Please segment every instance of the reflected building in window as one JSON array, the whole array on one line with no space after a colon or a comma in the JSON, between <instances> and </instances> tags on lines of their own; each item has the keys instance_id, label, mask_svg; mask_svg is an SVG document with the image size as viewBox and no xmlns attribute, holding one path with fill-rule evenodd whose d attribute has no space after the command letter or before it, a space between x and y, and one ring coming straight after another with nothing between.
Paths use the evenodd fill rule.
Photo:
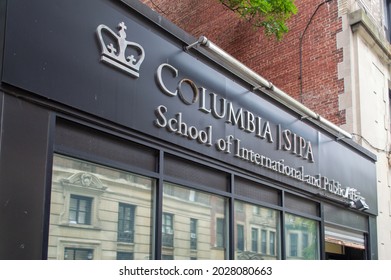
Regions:
<instances>
[{"instance_id":1,"label":"reflected building in window","mask_svg":"<svg viewBox=\"0 0 391 280\"><path fill-rule=\"evenodd\" d=\"M286 259L303 259L308 260L319 259L319 249L318 222L313 220L301 217L291 214L285 214L285 236L286 244L285 248L286 252Z\"/></svg>"},{"instance_id":2,"label":"reflected building in window","mask_svg":"<svg viewBox=\"0 0 391 280\"><path fill-rule=\"evenodd\" d=\"M280 250L279 237L280 227L279 223L280 217L279 212L275 210L239 201L235 201L235 208L236 238L236 245L235 258L243 260L271 260L280 259Z\"/></svg>"},{"instance_id":3,"label":"reflected building in window","mask_svg":"<svg viewBox=\"0 0 391 280\"><path fill-rule=\"evenodd\" d=\"M51 205L48 254L48 259L149 259L151 255L151 235L152 227L151 223L152 195L154 180L152 179L78 160L56 155L54 159L52 181Z\"/></svg>"},{"instance_id":4,"label":"reflected building in window","mask_svg":"<svg viewBox=\"0 0 391 280\"><path fill-rule=\"evenodd\" d=\"M225 242L226 238L225 225L225 199L221 197L181 186L166 183L164 186L162 228L162 245L163 243L162 255L182 260L222 259L226 259L226 247Z\"/></svg>"},{"instance_id":5,"label":"reflected building in window","mask_svg":"<svg viewBox=\"0 0 391 280\"><path fill-rule=\"evenodd\" d=\"M152 254L152 211L153 207L152 196L155 183L153 179L71 158L55 155L53 167L48 259L150 259ZM161 233L162 245L162 259L225 259L227 246L226 219L226 200L222 197L171 184L164 183L163 194L162 229Z\"/></svg>"}]
</instances>

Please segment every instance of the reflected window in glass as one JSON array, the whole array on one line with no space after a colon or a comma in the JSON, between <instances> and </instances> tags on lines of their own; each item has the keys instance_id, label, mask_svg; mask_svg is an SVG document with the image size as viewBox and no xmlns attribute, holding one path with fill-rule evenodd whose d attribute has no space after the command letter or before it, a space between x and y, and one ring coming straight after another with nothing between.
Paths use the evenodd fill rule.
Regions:
<instances>
[{"instance_id":1,"label":"reflected window in glass","mask_svg":"<svg viewBox=\"0 0 391 280\"><path fill-rule=\"evenodd\" d=\"M134 232L135 206L133 205L126 204L122 203L119 203L118 218L118 241L132 243L134 242Z\"/></svg>"},{"instance_id":2,"label":"reflected window in glass","mask_svg":"<svg viewBox=\"0 0 391 280\"><path fill-rule=\"evenodd\" d=\"M285 236L287 245L286 246L286 251L287 259L296 259L313 260L319 259L319 226L317 221L310 219L287 213L285 216Z\"/></svg>"},{"instance_id":3,"label":"reflected window in glass","mask_svg":"<svg viewBox=\"0 0 391 280\"><path fill-rule=\"evenodd\" d=\"M163 213L162 226L162 245L168 247L173 247L174 239L174 235L173 218L173 214Z\"/></svg>"},{"instance_id":4,"label":"reflected window in glass","mask_svg":"<svg viewBox=\"0 0 391 280\"><path fill-rule=\"evenodd\" d=\"M152 230L152 194L155 184L155 180L150 178L78 159L56 154L53 159L48 249L48 259L72 258L73 254L82 254L84 248L93 248L93 259L116 259L118 256L117 252L126 252L128 258L131 254L133 259L149 259L152 254L151 236Z\"/></svg>"},{"instance_id":5,"label":"reflected window in glass","mask_svg":"<svg viewBox=\"0 0 391 280\"><path fill-rule=\"evenodd\" d=\"M65 248L64 253L64 260L92 260L93 258L93 250L91 249L73 248Z\"/></svg>"},{"instance_id":6,"label":"reflected window in glass","mask_svg":"<svg viewBox=\"0 0 391 280\"><path fill-rule=\"evenodd\" d=\"M196 259L200 260L213 259L225 259L227 254L225 241L227 235L225 226L226 220L226 200L222 197L205 192L169 183L165 183L163 187L163 205L162 228L162 256L173 256L173 259L189 260Z\"/></svg>"},{"instance_id":7,"label":"reflected window in glass","mask_svg":"<svg viewBox=\"0 0 391 280\"><path fill-rule=\"evenodd\" d=\"M91 212L92 198L88 197L75 195L71 195L70 200L69 215L69 219L70 223L79 224L83 224L87 225L91 224Z\"/></svg>"},{"instance_id":8,"label":"reflected window in glass","mask_svg":"<svg viewBox=\"0 0 391 280\"><path fill-rule=\"evenodd\" d=\"M235 219L235 223L240 223L243 227L243 250L238 247L235 253L235 259L248 260L250 259L255 260L262 260L260 259L270 260L279 259L280 245L278 235L280 232L280 215L278 211L264 207L240 201L235 201ZM241 233L237 230L237 238L239 238Z\"/></svg>"}]
</instances>

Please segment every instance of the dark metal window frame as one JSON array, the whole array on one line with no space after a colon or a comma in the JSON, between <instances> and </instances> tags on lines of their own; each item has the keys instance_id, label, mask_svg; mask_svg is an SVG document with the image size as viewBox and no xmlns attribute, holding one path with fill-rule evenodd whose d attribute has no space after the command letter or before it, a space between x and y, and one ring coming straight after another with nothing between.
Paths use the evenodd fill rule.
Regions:
<instances>
[{"instance_id":1,"label":"dark metal window frame","mask_svg":"<svg viewBox=\"0 0 391 280\"><path fill-rule=\"evenodd\" d=\"M156 156L156 170L146 170L135 165L128 165L118 162L112 158L103 158L95 156L93 153L77 150L61 145L56 144L53 136L53 148L52 152L85 160L149 177L156 180L156 188L154 194L154 227L152 235L153 245L151 259L162 259L162 227L163 183L170 183L184 186L192 189L206 192L224 197L227 201L227 216L224 228L225 235L224 246L228 245L226 252L226 259L234 259L236 246L235 245L235 237L233 233L235 228L234 219L234 203L237 200L279 211L280 221L278 231L275 235L274 243L278 245L275 250L275 254L281 259L286 259L284 247L286 243L285 239L284 218L285 212L318 221L319 233L320 260L324 258L323 222L322 203L316 198L312 198L300 190L291 190L284 185L276 182L271 182L253 174L231 166L226 166L222 163L216 162L212 159L207 159L191 152L182 150L177 147L165 146L148 138L134 135L134 133L98 123L94 124L95 120L81 121L83 120L60 114L53 120L62 119L80 126L86 126L98 132L107 134L110 137L120 138L131 143L142 145L157 151ZM197 165L205 166L207 168L214 169L221 173L226 173L229 183L226 191L207 186L181 178L165 175L164 168L165 157L167 154L189 162L193 162ZM280 193L279 200L277 204L262 201L240 194L235 193L235 178L240 178L254 182L254 184L278 191ZM284 199L285 193L296 196L318 205L318 213L315 215L302 212L296 209L289 209L284 206ZM56 125L54 120L53 129L54 132Z\"/></svg>"}]
</instances>

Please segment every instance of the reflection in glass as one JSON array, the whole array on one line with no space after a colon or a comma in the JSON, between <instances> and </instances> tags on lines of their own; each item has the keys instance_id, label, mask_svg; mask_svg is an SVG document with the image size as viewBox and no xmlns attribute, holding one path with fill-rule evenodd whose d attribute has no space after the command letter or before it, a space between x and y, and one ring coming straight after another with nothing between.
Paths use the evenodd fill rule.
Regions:
<instances>
[{"instance_id":1,"label":"reflection in glass","mask_svg":"<svg viewBox=\"0 0 391 280\"><path fill-rule=\"evenodd\" d=\"M155 183L153 179L114 169L84 161L55 154L53 161L48 254L48 259L149 259L151 255L151 228L152 190Z\"/></svg>"},{"instance_id":2,"label":"reflection in glass","mask_svg":"<svg viewBox=\"0 0 391 280\"><path fill-rule=\"evenodd\" d=\"M81 224L86 224L86 225L90 224L91 220L91 212L92 198L88 197L73 195L72 194L70 200L69 219L70 223Z\"/></svg>"},{"instance_id":3,"label":"reflection in glass","mask_svg":"<svg viewBox=\"0 0 391 280\"><path fill-rule=\"evenodd\" d=\"M237 250L240 251L244 251L244 226L239 224L237 226Z\"/></svg>"},{"instance_id":4,"label":"reflection in glass","mask_svg":"<svg viewBox=\"0 0 391 280\"><path fill-rule=\"evenodd\" d=\"M216 247L221 248L223 248L225 243L225 219L223 218L216 218Z\"/></svg>"},{"instance_id":5,"label":"reflection in glass","mask_svg":"<svg viewBox=\"0 0 391 280\"><path fill-rule=\"evenodd\" d=\"M226 203L224 198L218 196L171 184L165 182L163 190L162 239L162 258L167 259L195 260L210 259L225 259L227 247L226 244L227 237L226 228Z\"/></svg>"},{"instance_id":6,"label":"reflection in glass","mask_svg":"<svg viewBox=\"0 0 391 280\"><path fill-rule=\"evenodd\" d=\"M64 253L64 259L67 260L92 260L93 258L93 250L89 249L68 248L67 248L65 248Z\"/></svg>"},{"instance_id":7,"label":"reflection in glass","mask_svg":"<svg viewBox=\"0 0 391 280\"><path fill-rule=\"evenodd\" d=\"M162 220L162 245L166 247L173 247L174 241L173 237L174 233L173 222L173 214L163 213Z\"/></svg>"},{"instance_id":8,"label":"reflection in glass","mask_svg":"<svg viewBox=\"0 0 391 280\"><path fill-rule=\"evenodd\" d=\"M191 218L190 221L190 246L192 250L196 250L197 248L197 219Z\"/></svg>"},{"instance_id":9,"label":"reflection in glass","mask_svg":"<svg viewBox=\"0 0 391 280\"><path fill-rule=\"evenodd\" d=\"M118 231L117 229L118 237L118 241L132 243L134 243L134 234L135 230L134 226L135 214L135 210L136 206L122 203L119 203L118 220Z\"/></svg>"},{"instance_id":10,"label":"reflection in glass","mask_svg":"<svg viewBox=\"0 0 391 280\"><path fill-rule=\"evenodd\" d=\"M303 259L308 260L319 259L319 249L318 226L318 222L310 219L305 218L290 214L285 214L285 225L286 253L287 259Z\"/></svg>"},{"instance_id":11,"label":"reflection in glass","mask_svg":"<svg viewBox=\"0 0 391 280\"><path fill-rule=\"evenodd\" d=\"M252 228L251 231L251 251L255 253L259 252L258 251L258 228Z\"/></svg>"},{"instance_id":12,"label":"reflection in glass","mask_svg":"<svg viewBox=\"0 0 391 280\"><path fill-rule=\"evenodd\" d=\"M235 201L235 224L237 225L236 229L235 238L236 244L235 259L248 260L271 260L280 258L278 252L280 252L279 245L277 237L279 232L279 212L271 209L239 201Z\"/></svg>"}]
</instances>

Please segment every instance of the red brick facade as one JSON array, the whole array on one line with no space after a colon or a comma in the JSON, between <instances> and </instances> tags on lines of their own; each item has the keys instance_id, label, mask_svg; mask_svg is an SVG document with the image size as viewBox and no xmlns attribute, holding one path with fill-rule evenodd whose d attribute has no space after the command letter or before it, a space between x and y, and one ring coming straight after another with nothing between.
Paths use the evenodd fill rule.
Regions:
<instances>
[{"instance_id":1,"label":"red brick facade","mask_svg":"<svg viewBox=\"0 0 391 280\"><path fill-rule=\"evenodd\" d=\"M298 9L298 13L292 17L288 24L290 31L281 41L271 38L266 38L262 30L257 30L247 22L241 19L233 12L225 7L217 0L141 0L146 4L195 37L202 35L213 41L217 45L284 91L327 119L338 125L345 124L345 112L339 111L338 100L338 95L344 92L343 80L338 80L337 64L343 60L342 49L337 49L336 34L342 30L342 22L338 14L338 1L334 0L320 6L318 10L314 13L317 8L324 0L296 0L295 3ZM313 18L304 35L302 42L302 95L300 91L300 37L310 20L313 14Z\"/></svg>"}]
</instances>

